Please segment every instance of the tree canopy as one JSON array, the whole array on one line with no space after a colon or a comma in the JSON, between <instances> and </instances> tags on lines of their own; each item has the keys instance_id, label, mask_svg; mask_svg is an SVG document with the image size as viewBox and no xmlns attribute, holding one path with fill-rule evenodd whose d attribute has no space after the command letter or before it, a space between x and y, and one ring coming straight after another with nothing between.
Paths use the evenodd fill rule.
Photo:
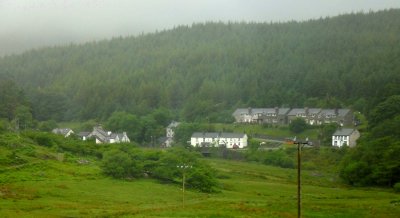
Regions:
<instances>
[{"instance_id":1,"label":"tree canopy","mask_svg":"<svg viewBox=\"0 0 400 218\"><path fill-rule=\"evenodd\" d=\"M192 121L232 122L231 113L235 107L313 106L324 107L354 106L366 113L387 97L400 93L400 63L399 30L400 10L393 9L378 12L356 13L301 22L271 23L200 23L189 26L179 26L173 29L134 37L121 37L78 45L62 46L32 50L23 54L0 58L0 75L6 75L24 90L32 104L32 113L35 118L41 120L84 120L95 119L106 120L114 111L124 111L141 116L162 107L177 115L181 120Z\"/></svg>"}]
</instances>

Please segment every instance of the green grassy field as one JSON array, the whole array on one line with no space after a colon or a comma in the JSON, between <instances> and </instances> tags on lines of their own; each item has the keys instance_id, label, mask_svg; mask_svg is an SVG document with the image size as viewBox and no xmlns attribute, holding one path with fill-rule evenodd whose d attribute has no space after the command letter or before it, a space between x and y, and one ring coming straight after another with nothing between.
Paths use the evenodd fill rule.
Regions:
<instances>
[{"instance_id":1,"label":"green grassy field","mask_svg":"<svg viewBox=\"0 0 400 218\"><path fill-rule=\"evenodd\" d=\"M63 162L55 159L56 153L42 153L48 157L31 161L11 167L3 167L0 171L0 217L217 217L297 217L296 182L296 169L285 169L257 164L213 159L206 160L220 173L218 177L221 184L221 192L212 194L201 193L191 190L185 191L185 206L182 205L182 190L180 184L164 184L151 179L116 180L103 176L97 162L88 158L88 164L79 164L75 158ZM335 175L320 172L303 170L302 203L303 217L398 217L400 213L400 195L385 189L370 188L366 189L346 187L337 182Z\"/></svg>"},{"instance_id":2,"label":"green grassy field","mask_svg":"<svg viewBox=\"0 0 400 218\"><path fill-rule=\"evenodd\" d=\"M259 134L271 137L284 138L292 138L296 136L300 138L305 138L307 137L311 139L317 139L318 133L318 129L307 129L303 132L298 134L291 133L288 126L272 127L266 127L262 125L258 124L214 124L215 129L218 131L244 132L252 136L252 135Z\"/></svg>"}]
</instances>

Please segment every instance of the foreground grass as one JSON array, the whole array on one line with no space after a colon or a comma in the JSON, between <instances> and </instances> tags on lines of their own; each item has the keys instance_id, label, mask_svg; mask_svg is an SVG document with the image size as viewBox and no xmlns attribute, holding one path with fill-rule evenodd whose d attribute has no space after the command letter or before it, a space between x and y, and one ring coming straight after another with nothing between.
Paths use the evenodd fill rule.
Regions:
<instances>
[{"instance_id":1,"label":"foreground grass","mask_svg":"<svg viewBox=\"0 0 400 218\"><path fill-rule=\"evenodd\" d=\"M256 164L219 160L209 160L210 164L220 172L218 177L221 184L221 193L206 194L188 190L185 195L185 208L182 204L182 191L179 184L163 184L150 179L135 179L127 181L113 179L103 176L95 161L91 161L87 164L80 164L76 162L62 162L54 160L44 160L20 166L16 169L10 168L1 170L0 179L0 217L293 217L297 217L296 196L296 171L292 169L284 169ZM302 201L303 217L397 217L400 213L400 196L388 190L380 189L362 189L345 187L334 181L333 175L310 171L303 171Z\"/></svg>"}]
</instances>

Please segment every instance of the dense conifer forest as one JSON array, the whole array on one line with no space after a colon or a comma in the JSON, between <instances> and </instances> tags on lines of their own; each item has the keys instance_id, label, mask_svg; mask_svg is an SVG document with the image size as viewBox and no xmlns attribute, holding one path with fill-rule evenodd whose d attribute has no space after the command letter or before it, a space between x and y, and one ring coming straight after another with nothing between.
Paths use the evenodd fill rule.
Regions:
<instances>
[{"instance_id":1,"label":"dense conifer forest","mask_svg":"<svg viewBox=\"0 0 400 218\"><path fill-rule=\"evenodd\" d=\"M302 22L272 23L200 23L133 37L122 37L79 45L73 44L66 46L36 49L19 55L7 56L0 59L0 74L4 80L13 81L25 93L26 101L30 102L34 118L41 121L53 119L59 121L73 120L106 119L115 111L124 111L135 114L144 115L158 108L164 108L173 112L176 119L191 121L231 122L231 112L237 107L266 107L285 106L336 107L347 106L367 114L375 106L390 96L400 93L400 25L400 11L395 9L377 12L349 14L331 18L324 18Z\"/></svg>"},{"instance_id":2,"label":"dense conifer forest","mask_svg":"<svg viewBox=\"0 0 400 218\"><path fill-rule=\"evenodd\" d=\"M341 161L340 176L346 182L353 185L372 185L400 187L400 105L400 9L376 12L350 14L301 22L271 23L200 23L133 37L122 37L79 45L70 45L32 50L19 55L0 57L0 133L34 129L49 131L61 121L89 121L87 126L100 122L106 122L106 126L114 131L127 131L132 140L139 143L154 142L155 137L164 135L164 128L172 118L182 121L215 123L232 122L231 114L236 107L313 107L331 108L347 107L366 115L367 120L357 147L346 151Z\"/></svg>"}]
</instances>

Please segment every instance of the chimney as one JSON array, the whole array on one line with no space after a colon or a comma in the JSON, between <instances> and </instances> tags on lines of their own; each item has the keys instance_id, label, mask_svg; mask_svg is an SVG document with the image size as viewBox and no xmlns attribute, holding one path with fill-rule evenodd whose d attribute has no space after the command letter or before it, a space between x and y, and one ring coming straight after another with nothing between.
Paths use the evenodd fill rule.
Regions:
<instances>
[{"instance_id":1,"label":"chimney","mask_svg":"<svg viewBox=\"0 0 400 218\"><path fill-rule=\"evenodd\" d=\"M309 108L307 107L305 107L305 114L308 115L309 113Z\"/></svg>"},{"instance_id":2,"label":"chimney","mask_svg":"<svg viewBox=\"0 0 400 218\"><path fill-rule=\"evenodd\" d=\"M277 107L275 107L275 114L278 115L279 113L279 108Z\"/></svg>"},{"instance_id":3,"label":"chimney","mask_svg":"<svg viewBox=\"0 0 400 218\"><path fill-rule=\"evenodd\" d=\"M248 109L248 114L251 115L252 113L252 108L250 106Z\"/></svg>"}]
</instances>

